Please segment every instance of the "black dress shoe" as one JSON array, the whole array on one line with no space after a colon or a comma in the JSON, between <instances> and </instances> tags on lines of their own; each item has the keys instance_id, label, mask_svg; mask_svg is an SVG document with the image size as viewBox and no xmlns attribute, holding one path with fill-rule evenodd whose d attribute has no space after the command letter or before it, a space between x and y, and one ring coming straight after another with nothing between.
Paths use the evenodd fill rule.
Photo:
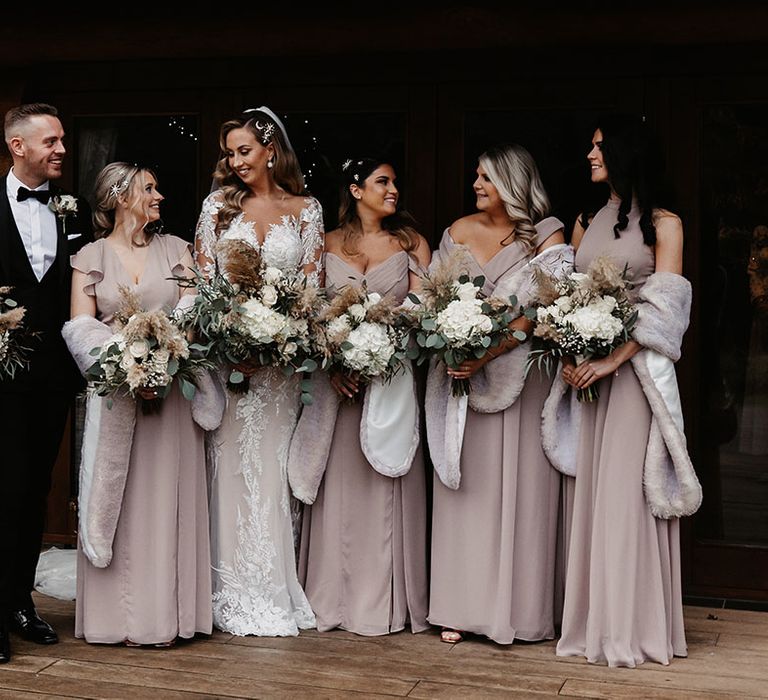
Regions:
<instances>
[{"instance_id":1,"label":"black dress shoe","mask_svg":"<svg viewBox=\"0 0 768 700\"><path fill-rule=\"evenodd\" d=\"M34 608L31 608L12 612L9 617L9 625L12 630L16 632L25 639L40 644L53 644L58 642L58 636L52 627L46 622L38 616Z\"/></svg>"},{"instance_id":2,"label":"black dress shoe","mask_svg":"<svg viewBox=\"0 0 768 700\"><path fill-rule=\"evenodd\" d=\"M3 621L0 625L0 664L8 663L11 659L10 638L7 626Z\"/></svg>"}]
</instances>

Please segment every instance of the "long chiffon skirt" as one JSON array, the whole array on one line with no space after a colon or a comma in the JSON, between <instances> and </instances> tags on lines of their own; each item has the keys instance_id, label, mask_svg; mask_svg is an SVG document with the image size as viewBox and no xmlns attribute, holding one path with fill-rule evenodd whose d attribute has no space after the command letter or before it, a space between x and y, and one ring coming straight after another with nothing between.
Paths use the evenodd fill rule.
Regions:
<instances>
[{"instance_id":1,"label":"long chiffon skirt","mask_svg":"<svg viewBox=\"0 0 768 700\"><path fill-rule=\"evenodd\" d=\"M338 627L362 635L381 635L401 630L410 621L411 632L419 632L427 628L426 492L423 457L418 449L410 470L405 476L393 479L377 473L366 459L361 449L359 435L363 399L340 406L325 474L314 504L304 510L300 562L300 574L321 632Z\"/></svg>"},{"instance_id":2,"label":"long chiffon skirt","mask_svg":"<svg viewBox=\"0 0 768 700\"><path fill-rule=\"evenodd\" d=\"M616 376L600 380L600 398L595 402L584 404L572 509L562 634L557 646L559 656L584 655L588 661L616 666L633 667L647 660L668 664L672 656L687 656L683 619L680 571L679 520L658 520L650 512L643 493L643 468L650 429L651 411L634 371L626 364Z\"/></svg>"},{"instance_id":3,"label":"long chiffon skirt","mask_svg":"<svg viewBox=\"0 0 768 700\"><path fill-rule=\"evenodd\" d=\"M461 460L461 483L458 490L447 489L435 476L433 513L431 590L429 620L432 624L482 634L501 644L510 644L516 639L531 641L553 638L556 607L556 570L560 505L561 477L543 454L540 437L541 407L552 382L533 376L527 382L518 400L509 408L499 413L483 414L468 410Z\"/></svg>"},{"instance_id":4,"label":"long chiffon skirt","mask_svg":"<svg viewBox=\"0 0 768 700\"><path fill-rule=\"evenodd\" d=\"M166 643L178 637L191 638L197 632L210 634L212 630L210 560L203 432L192 420L190 404L175 389L164 401L160 414L145 415L137 411L128 475L113 548L113 559L107 568L94 568L82 552L78 552L76 623L75 636L97 643L116 643L128 640L142 644Z\"/></svg>"}]
</instances>

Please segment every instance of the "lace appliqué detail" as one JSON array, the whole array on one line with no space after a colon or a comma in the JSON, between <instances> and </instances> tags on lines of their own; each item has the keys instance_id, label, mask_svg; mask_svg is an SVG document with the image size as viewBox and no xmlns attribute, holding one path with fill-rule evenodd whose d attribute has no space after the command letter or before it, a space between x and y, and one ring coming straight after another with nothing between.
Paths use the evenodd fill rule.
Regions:
<instances>
[{"instance_id":1,"label":"lace appliqu\u00e9 detail","mask_svg":"<svg viewBox=\"0 0 768 700\"><path fill-rule=\"evenodd\" d=\"M294 397L296 384L273 368L265 368L252 378L252 389L235 403L236 417L243 425L238 440L242 478L245 488L236 519L236 541L233 562L214 569L218 579L213 599L213 614L216 627L237 635L290 636L298 634L298 630L314 627L315 619L308 602L296 581L293 592L285 576L295 576L295 559L292 551L281 551L294 543L287 476L288 445L298 414L298 396ZM278 493L268 494L262 488L265 464L262 459L264 433L278 429L279 443L276 450L279 472ZM266 408L277 405L278 409L274 418L277 425L272 425Z\"/></svg>"},{"instance_id":2,"label":"lace appliqu\u00e9 detail","mask_svg":"<svg viewBox=\"0 0 768 700\"><path fill-rule=\"evenodd\" d=\"M316 199L310 198L307 205L300 214L302 258L301 265L306 266L314 263L315 269L307 274L307 279L309 284L319 287L319 279L322 272L322 252L324 244L323 236L324 230L322 207Z\"/></svg>"},{"instance_id":3,"label":"lace appliqu\u00e9 detail","mask_svg":"<svg viewBox=\"0 0 768 700\"><path fill-rule=\"evenodd\" d=\"M215 250L218 239L215 228L218 214L223 205L220 195L214 192L207 196L203 202L195 233L196 242L199 249L209 262L204 265L201 271L206 277L211 277L215 270Z\"/></svg>"}]
</instances>

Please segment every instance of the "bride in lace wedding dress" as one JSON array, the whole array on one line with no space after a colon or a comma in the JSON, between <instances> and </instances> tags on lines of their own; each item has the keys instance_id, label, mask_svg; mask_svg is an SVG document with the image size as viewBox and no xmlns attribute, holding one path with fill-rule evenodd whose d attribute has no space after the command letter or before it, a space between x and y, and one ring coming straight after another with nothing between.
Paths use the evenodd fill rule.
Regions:
<instances>
[{"instance_id":1,"label":"bride in lace wedding dress","mask_svg":"<svg viewBox=\"0 0 768 700\"><path fill-rule=\"evenodd\" d=\"M236 635L287 636L315 626L315 616L297 579L290 497L286 471L289 442L299 416L300 394L297 376L285 377L279 368L238 365L250 378L249 391L239 394L227 392L227 408L220 428L210 437L208 453L211 482L211 554L213 573L213 619L215 627ZM217 241L222 238L240 238L259 250L266 264L285 270L303 269L310 284L320 284L323 225L321 205L314 198L304 196L304 179L281 121L265 107L244 112L239 118L223 123L220 133L221 156L214 175L219 187L204 200L196 232L197 263L204 274L210 274L215 266Z\"/></svg>"}]
</instances>

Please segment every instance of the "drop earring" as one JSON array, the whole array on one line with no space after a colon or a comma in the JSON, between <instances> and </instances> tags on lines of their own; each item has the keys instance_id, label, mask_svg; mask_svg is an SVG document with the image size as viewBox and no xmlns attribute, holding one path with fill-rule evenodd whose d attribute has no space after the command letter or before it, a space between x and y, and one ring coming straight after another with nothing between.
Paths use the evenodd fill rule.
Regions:
<instances>
[{"instance_id":1,"label":"drop earring","mask_svg":"<svg viewBox=\"0 0 768 700\"><path fill-rule=\"evenodd\" d=\"M274 161L271 157L267 162L267 167L268 169L272 169L274 166Z\"/></svg>"}]
</instances>

